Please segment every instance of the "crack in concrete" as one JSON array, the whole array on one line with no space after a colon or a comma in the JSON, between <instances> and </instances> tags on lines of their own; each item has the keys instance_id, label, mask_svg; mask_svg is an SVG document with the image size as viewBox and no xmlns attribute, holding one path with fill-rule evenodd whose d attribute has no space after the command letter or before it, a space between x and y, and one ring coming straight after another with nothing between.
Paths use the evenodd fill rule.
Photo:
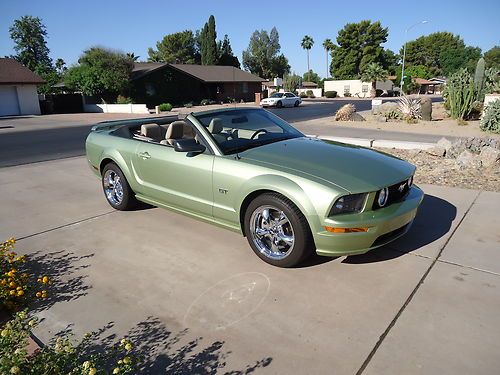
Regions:
<instances>
[{"instance_id":1,"label":"crack in concrete","mask_svg":"<svg viewBox=\"0 0 500 375\"><path fill-rule=\"evenodd\" d=\"M54 231L71 226L78 224L98 218L117 212L116 210L112 210L114 211L109 211L102 214L100 214L79 220L52 228L46 230L31 234L21 237L16 238L16 241L20 241L29 238L33 237Z\"/></svg>"},{"instance_id":2,"label":"crack in concrete","mask_svg":"<svg viewBox=\"0 0 500 375\"><path fill-rule=\"evenodd\" d=\"M434 266L438 261L442 253L449 242L463 222L471 209L482 192L483 191L479 191L473 201L467 209L457 225L439 251L437 256L433 260L431 264L419 281L395 316L384 331L375 345L364 361L359 369L356 373L356 375L361 375L364 371L391 330L395 325L397 321L403 312L410 303L422 284L423 284L425 280Z\"/></svg>"}]
</instances>

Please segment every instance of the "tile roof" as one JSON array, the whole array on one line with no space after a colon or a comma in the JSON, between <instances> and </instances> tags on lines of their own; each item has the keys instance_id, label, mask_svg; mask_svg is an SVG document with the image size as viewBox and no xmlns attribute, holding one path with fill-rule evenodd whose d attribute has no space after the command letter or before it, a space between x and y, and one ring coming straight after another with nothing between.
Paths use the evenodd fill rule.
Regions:
<instances>
[{"instance_id":1,"label":"tile roof","mask_svg":"<svg viewBox=\"0 0 500 375\"><path fill-rule=\"evenodd\" d=\"M47 82L42 78L27 68L17 61L11 58L0 58L0 84L43 84Z\"/></svg>"}]
</instances>

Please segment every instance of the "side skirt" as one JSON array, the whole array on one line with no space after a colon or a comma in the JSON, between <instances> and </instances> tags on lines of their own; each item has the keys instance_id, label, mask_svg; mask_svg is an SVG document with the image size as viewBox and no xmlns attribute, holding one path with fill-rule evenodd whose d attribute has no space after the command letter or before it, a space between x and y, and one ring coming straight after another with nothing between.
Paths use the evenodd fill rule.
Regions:
<instances>
[{"instance_id":1,"label":"side skirt","mask_svg":"<svg viewBox=\"0 0 500 375\"><path fill-rule=\"evenodd\" d=\"M171 211L182 214L189 217L211 224L218 226L222 228L227 229L240 234L243 235L242 231L239 225L232 225L225 223L219 221L214 218L189 211L173 206L162 203L149 198L139 194L134 195L138 200L148 204L170 210Z\"/></svg>"}]
</instances>

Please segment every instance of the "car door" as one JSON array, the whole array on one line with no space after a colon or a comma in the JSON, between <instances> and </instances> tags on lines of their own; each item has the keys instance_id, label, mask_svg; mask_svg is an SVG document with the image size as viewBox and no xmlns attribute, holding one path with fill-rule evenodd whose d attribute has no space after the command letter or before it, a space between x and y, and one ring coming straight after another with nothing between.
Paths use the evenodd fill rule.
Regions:
<instances>
[{"instance_id":1,"label":"car door","mask_svg":"<svg viewBox=\"0 0 500 375\"><path fill-rule=\"evenodd\" d=\"M171 207L212 218L213 195L212 174L214 155L207 150L205 153L193 155L189 153L175 151L172 146L155 143L139 142L134 158L133 168L140 186L139 193L153 200Z\"/></svg>"},{"instance_id":2,"label":"car door","mask_svg":"<svg viewBox=\"0 0 500 375\"><path fill-rule=\"evenodd\" d=\"M293 106L295 102L295 100L293 94L289 93L287 93L285 94L286 98L286 105L289 106Z\"/></svg>"}]
</instances>

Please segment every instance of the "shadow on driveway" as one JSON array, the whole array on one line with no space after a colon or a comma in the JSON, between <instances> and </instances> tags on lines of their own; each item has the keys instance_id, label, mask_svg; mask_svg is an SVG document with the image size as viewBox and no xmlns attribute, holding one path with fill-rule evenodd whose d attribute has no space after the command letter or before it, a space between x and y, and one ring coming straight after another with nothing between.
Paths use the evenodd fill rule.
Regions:
<instances>
[{"instance_id":1,"label":"shadow on driveway","mask_svg":"<svg viewBox=\"0 0 500 375\"><path fill-rule=\"evenodd\" d=\"M436 241L447 234L450 230L453 221L456 217L457 211L456 207L445 200L431 195L425 195L414 222L408 233L397 240L387 245L362 255L350 256L343 260L342 263L357 264L379 262L395 258L420 248Z\"/></svg>"}]
</instances>

